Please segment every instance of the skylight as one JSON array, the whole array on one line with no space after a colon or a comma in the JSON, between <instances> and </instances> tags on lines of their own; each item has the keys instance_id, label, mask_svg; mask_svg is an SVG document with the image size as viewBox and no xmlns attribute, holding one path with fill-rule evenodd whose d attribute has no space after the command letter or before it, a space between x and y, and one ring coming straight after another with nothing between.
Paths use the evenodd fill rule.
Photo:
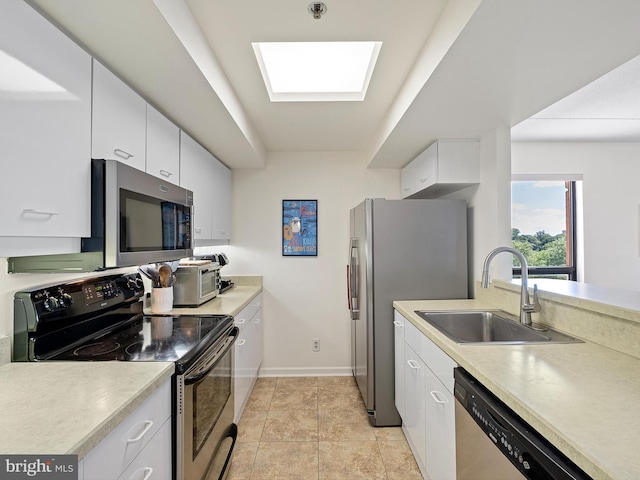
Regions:
<instances>
[{"instance_id":1,"label":"skylight","mask_svg":"<svg viewBox=\"0 0 640 480\"><path fill-rule=\"evenodd\" d=\"M252 44L271 102L330 101L360 101L364 100L382 42L261 42Z\"/></svg>"}]
</instances>

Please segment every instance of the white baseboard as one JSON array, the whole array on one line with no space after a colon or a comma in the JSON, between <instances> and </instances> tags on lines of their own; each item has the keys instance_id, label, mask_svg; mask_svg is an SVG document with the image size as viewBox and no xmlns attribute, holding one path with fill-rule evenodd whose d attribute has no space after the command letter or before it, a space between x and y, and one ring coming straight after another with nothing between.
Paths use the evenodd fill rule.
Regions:
<instances>
[{"instance_id":1,"label":"white baseboard","mask_svg":"<svg viewBox=\"0 0 640 480\"><path fill-rule=\"evenodd\" d=\"M269 368L261 367L258 376L261 377L304 377L333 376L352 376L352 372L351 367L345 366L347 367L283 367Z\"/></svg>"}]
</instances>

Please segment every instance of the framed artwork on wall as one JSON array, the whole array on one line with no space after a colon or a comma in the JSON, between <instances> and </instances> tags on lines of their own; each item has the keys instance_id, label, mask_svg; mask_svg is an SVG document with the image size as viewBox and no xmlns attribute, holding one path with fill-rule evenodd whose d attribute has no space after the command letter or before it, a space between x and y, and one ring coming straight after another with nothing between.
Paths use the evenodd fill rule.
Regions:
<instances>
[{"instance_id":1,"label":"framed artwork on wall","mask_svg":"<svg viewBox=\"0 0 640 480\"><path fill-rule=\"evenodd\" d=\"M282 256L317 256L318 245L317 244L317 200L282 200Z\"/></svg>"}]
</instances>

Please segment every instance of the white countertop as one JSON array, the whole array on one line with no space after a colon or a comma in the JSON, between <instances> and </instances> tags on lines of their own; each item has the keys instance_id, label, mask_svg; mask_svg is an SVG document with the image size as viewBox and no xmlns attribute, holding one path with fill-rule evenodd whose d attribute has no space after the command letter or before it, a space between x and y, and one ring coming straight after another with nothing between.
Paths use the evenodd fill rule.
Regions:
<instances>
[{"instance_id":1,"label":"white countertop","mask_svg":"<svg viewBox=\"0 0 640 480\"><path fill-rule=\"evenodd\" d=\"M80 460L174 373L173 362L114 362L16 362L0 366L0 454L77 454Z\"/></svg>"},{"instance_id":2,"label":"white countertop","mask_svg":"<svg viewBox=\"0 0 640 480\"><path fill-rule=\"evenodd\" d=\"M541 345L502 345L488 346L458 345L415 314L414 310L484 309L497 307L477 300L436 300L432 301L397 301L392 305L455 361L488 388L540 433L595 479L634 480L640 479L640 463L636 460L640 447L640 415L637 410L640 400L640 359L592 343Z\"/></svg>"}]
</instances>

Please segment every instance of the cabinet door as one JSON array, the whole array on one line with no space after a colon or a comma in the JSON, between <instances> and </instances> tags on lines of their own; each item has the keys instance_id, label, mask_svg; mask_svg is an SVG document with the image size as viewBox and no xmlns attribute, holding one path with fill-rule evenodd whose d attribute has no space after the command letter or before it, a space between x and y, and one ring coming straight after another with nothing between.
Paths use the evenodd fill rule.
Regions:
<instances>
[{"instance_id":1,"label":"cabinet door","mask_svg":"<svg viewBox=\"0 0 640 480\"><path fill-rule=\"evenodd\" d=\"M93 64L93 97L92 120L92 154L93 158L118 160L140 170L145 171L146 101L115 75L104 66L94 59Z\"/></svg>"},{"instance_id":2,"label":"cabinet door","mask_svg":"<svg viewBox=\"0 0 640 480\"><path fill-rule=\"evenodd\" d=\"M403 425L407 434L407 438L421 471L425 472L426 452L426 404L425 400L426 390L427 367L409 345L405 344L404 350L405 356L405 415L403 418Z\"/></svg>"},{"instance_id":3,"label":"cabinet door","mask_svg":"<svg viewBox=\"0 0 640 480\"><path fill-rule=\"evenodd\" d=\"M428 475L433 479L446 480L456 480L455 431L455 407L453 395L438 379L434 373L428 369L426 383L427 394L426 399L426 467Z\"/></svg>"},{"instance_id":4,"label":"cabinet door","mask_svg":"<svg viewBox=\"0 0 640 480\"><path fill-rule=\"evenodd\" d=\"M261 308L253 317L250 328L252 329L251 339L252 343L251 358L250 370L251 382L253 384L258 376L258 372L262 362L263 350L263 333L262 310Z\"/></svg>"},{"instance_id":5,"label":"cabinet door","mask_svg":"<svg viewBox=\"0 0 640 480\"><path fill-rule=\"evenodd\" d=\"M25 2L5 1L0 3L0 56L3 62L0 96L0 141L5 178L0 193L2 236L13 237L81 237L90 235L91 73L91 57Z\"/></svg>"},{"instance_id":6,"label":"cabinet door","mask_svg":"<svg viewBox=\"0 0 640 480\"><path fill-rule=\"evenodd\" d=\"M231 237L231 205L232 175L230 169L213 157L212 168L213 177L211 181L211 187L213 195L212 216L212 240L229 240Z\"/></svg>"},{"instance_id":7,"label":"cabinet door","mask_svg":"<svg viewBox=\"0 0 640 480\"><path fill-rule=\"evenodd\" d=\"M401 179L402 197L405 198L409 197L436 183L438 172L438 154L437 145L435 142L401 170Z\"/></svg>"},{"instance_id":8,"label":"cabinet door","mask_svg":"<svg viewBox=\"0 0 640 480\"><path fill-rule=\"evenodd\" d=\"M146 140L146 172L168 181L176 185L180 185L180 164L179 129L169 120L152 106L147 103Z\"/></svg>"},{"instance_id":9,"label":"cabinet door","mask_svg":"<svg viewBox=\"0 0 640 480\"><path fill-rule=\"evenodd\" d=\"M194 211L193 215L195 240L210 239L212 234L212 209L214 198L211 182L212 174L212 164L213 156L188 135L181 131L180 136L180 185L192 191L194 200Z\"/></svg>"},{"instance_id":10,"label":"cabinet door","mask_svg":"<svg viewBox=\"0 0 640 480\"><path fill-rule=\"evenodd\" d=\"M394 311L394 344L395 376L395 405L402 419L405 417L405 392L404 369L404 346L405 342L404 337L404 325L406 321L404 317L396 311Z\"/></svg>"},{"instance_id":11,"label":"cabinet door","mask_svg":"<svg viewBox=\"0 0 640 480\"><path fill-rule=\"evenodd\" d=\"M479 183L480 179L479 141L468 140L470 141L453 140L451 141L437 141L438 151L437 155L438 161L438 182L444 184L449 183L470 184Z\"/></svg>"}]
</instances>

